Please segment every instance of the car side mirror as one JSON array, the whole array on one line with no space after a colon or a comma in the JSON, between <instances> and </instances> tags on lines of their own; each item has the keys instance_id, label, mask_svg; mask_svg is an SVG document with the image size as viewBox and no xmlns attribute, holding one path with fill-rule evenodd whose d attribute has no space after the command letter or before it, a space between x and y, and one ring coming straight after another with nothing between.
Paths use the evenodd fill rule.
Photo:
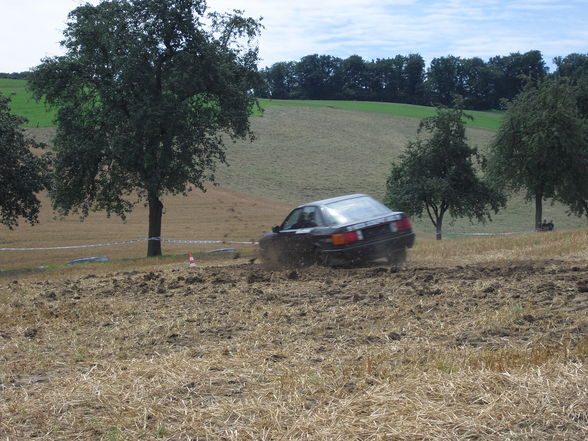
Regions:
<instances>
[{"instance_id":1,"label":"car side mirror","mask_svg":"<svg viewBox=\"0 0 588 441\"><path fill-rule=\"evenodd\" d=\"M278 233L280 232L280 228L279 226L275 226L272 228L272 232L274 233Z\"/></svg>"}]
</instances>

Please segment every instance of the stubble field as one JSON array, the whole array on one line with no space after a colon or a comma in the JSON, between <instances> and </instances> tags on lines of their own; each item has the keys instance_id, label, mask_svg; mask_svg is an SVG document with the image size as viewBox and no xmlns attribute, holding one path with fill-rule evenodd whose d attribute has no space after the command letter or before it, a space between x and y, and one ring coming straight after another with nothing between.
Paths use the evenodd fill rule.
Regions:
<instances>
[{"instance_id":1,"label":"stubble field","mask_svg":"<svg viewBox=\"0 0 588 441\"><path fill-rule=\"evenodd\" d=\"M0 280L0 438L8 441L37 439L118 440L508 440L584 440L588 434L588 377L585 366L588 351L588 259L577 243L587 238L585 232L544 234L540 244L531 238L518 238L511 254L492 238L465 241L460 253L429 242L409 255L409 263L400 269L375 266L351 269L306 268L269 272L243 258L201 264L193 269L184 263L118 270L98 265L82 267L74 273ZM562 249L560 258L525 258L548 244L555 246L566 241L574 250Z\"/></svg>"}]
</instances>

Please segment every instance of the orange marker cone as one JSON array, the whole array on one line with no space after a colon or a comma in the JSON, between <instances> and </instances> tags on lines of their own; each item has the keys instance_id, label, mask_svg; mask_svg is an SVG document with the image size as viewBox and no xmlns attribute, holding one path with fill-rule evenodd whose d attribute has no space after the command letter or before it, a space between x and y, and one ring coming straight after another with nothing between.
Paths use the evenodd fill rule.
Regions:
<instances>
[{"instance_id":1,"label":"orange marker cone","mask_svg":"<svg viewBox=\"0 0 588 441\"><path fill-rule=\"evenodd\" d=\"M194 258L192 254L193 253L189 253L189 266L192 267L196 267L196 263Z\"/></svg>"}]
</instances>

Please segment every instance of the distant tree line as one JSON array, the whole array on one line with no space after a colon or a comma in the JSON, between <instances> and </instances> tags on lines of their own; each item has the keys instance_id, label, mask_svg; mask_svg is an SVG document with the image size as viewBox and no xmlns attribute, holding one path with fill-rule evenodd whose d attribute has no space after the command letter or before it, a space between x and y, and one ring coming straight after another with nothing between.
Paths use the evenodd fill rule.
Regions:
<instances>
[{"instance_id":1,"label":"distant tree line","mask_svg":"<svg viewBox=\"0 0 588 441\"><path fill-rule=\"evenodd\" d=\"M456 95L462 96L464 108L472 110L500 109L502 99L511 100L530 82L536 84L549 76L548 69L540 51L534 50L522 54L518 52L505 56L495 56L486 61L478 57L464 58L453 56L438 57L432 60L427 69L422 56L418 54L398 55L393 58L385 58L367 61L356 54L344 59L327 55L307 55L297 62L279 62L260 71L265 82L255 91L259 98L378 101L440 106L451 106ZM569 76L586 63L587 55L572 54L554 59L557 69L555 74Z\"/></svg>"},{"instance_id":2,"label":"distant tree line","mask_svg":"<svg viewBox=\"0 0 588 441\"><path fill-rule=\"evenodd\" d=\"M0 79L27 79L30 73L31 72L24 72L4 73L0 72Z\"/></svg>"}]
</instances>

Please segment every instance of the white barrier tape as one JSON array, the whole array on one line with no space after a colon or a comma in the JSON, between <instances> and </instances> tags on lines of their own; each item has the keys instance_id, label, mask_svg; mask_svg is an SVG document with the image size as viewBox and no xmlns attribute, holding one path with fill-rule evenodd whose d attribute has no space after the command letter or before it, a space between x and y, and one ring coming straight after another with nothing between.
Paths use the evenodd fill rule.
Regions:
<instances>
[{"instance_id":1,"label":"white barrier tape","mask_svg":"<svg viewBox=\"0 0 588 441\"><path fill-rule=\"evenodd\" d=\"M189 243L210 244L227 243L231 244L250 245L256 245L260 242L255 242L251 241L247 242L242 242L231 240L191 240L169 239L161 239L162 242L181 243ZM149 240L157 240L157 238L152 239L146 239Z\"/></svg>"},{"instance_id":2,"label":"white barrier tape","mask_svg":"<svg viewBox=\"0 0 588 441\"><path fill-rule=\"evenodd\" d=\"M96 244L77 245L67 246L44 247L24 248L0 248L0 251L28 251L51 250L74 249L86 248L102 247L118 245L122 245L134 243L141 242L148 240L149 239L136 239L134 240L130 240L115 242Z\"/></svg>"},{"instance_id":3,"label":"white barrier tape","mask_svg":"<svg viewBox=\"0 0 588 441\"><path fill-rule=\"evenodd\" d=\"M105 243L80 245L65 246L45 247L23 248L16 248L6 247L0 248L0 251L32 251L55 250L73 249L90 248L123 245L148 241L158 241L171 243L192 244L240 244L255 245L259 242L249 241L207 241L185 240L178 240L153 237L154 238L137 239Z\"/></svg>"},{"instance_id":4,"label":"white barrier tape","mask_svg":"<svg viewBox=\"0 0 588 441\"><path fill-rule=\"evenodd\" d=\"M453 234L463 236L493 236L508 235L512 235L527 234L536 232L536 230L531 230L527 231L512 232L492 233L488 233L476 232L468 233L464 232L452 233Z\"/></svg>"}]
</instances>

